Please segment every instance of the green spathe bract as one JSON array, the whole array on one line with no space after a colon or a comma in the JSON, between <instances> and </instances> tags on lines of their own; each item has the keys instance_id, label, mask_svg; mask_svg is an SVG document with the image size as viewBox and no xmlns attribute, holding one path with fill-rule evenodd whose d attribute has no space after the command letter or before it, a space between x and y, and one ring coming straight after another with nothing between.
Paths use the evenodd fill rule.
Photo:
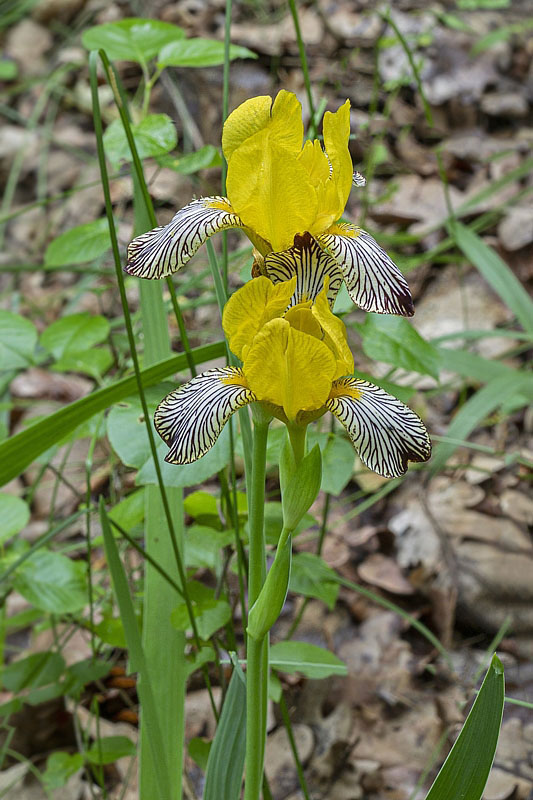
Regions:
<instances>
[{"instance_id":1,"label":"green spathe bract","mask_svg":"<svg viewBox=\"0 0 533 800\"><path fill-rule=\"evenodd\" d=\"M321 458L321 452L317 443L312 449L297 465L288 440L282 450L280 461L280 482L282 489L282 501L284 528L292 532L315 500L320 489L322 477Z\"/></svg>"},{"instance_id":2,"label":"green spathe bract","mask_svg":"<svg viewBox=\"0 0 533 800\"><path fill-rule=\"evenodd\" d=\"M253 638L258 641L263 639L279 617L285 602L288 590L291 568L292 544L291 535L284 531L280 540L274 561L269 571L259 596L249 612L247 632Z\"/></svg>"}]
</instances>

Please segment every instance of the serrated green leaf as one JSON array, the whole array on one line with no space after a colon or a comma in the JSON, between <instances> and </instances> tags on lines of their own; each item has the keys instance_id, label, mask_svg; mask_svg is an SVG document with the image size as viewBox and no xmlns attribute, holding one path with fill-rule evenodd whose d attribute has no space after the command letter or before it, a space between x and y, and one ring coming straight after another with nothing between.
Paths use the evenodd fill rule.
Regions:
<instances>
[{"instance_id":1,"label":"serrated green leaf","mask_svg":"<svg viewBox=\"0 0 533 800\"><path fill-rule=\"evenodd\" d=\"M439 354L436 348L430 343L424 340L411 324L405 318L397 316L368 313L365 322L360 328L363 350L368 357L378 361L382 361L407 370L429 375L438 380L439 370Z\"/></svg>"},{"instance_id":2,"label":"serrated green leaf","mask_svg":"<svg viewBox=\"0 0 533 800\"><path fill-rule=\"evenodd\" d=\"M339 588L336 573L316 554L304 552L294 554L293 559L289 590L307 597L314 597L324 602L331 611L334 607L338 596Z\"/></svg>"},{"instance_id":3,"label":"serrated green leaf","mask_svg":"<svg viewBox=\"0 0 533 800\"><path fill-rule=\"evenodd\" d=\"M33 323L19 315L8 311L0 310L0 370L4 371L28 367L32 362L35 346L37 342L37 332Z\"/></svg>"},{"instance_id":4,"label":"serrated green leaf","mask_svg":"<svg viewBox=\"0 0 533 800\"><path fill-rule=\"evenodd\" d=\"M347 669L345 665L336 655L321 647L305 642L291 640L275 643L270 649L270 663L273 668L281 672L292 673L299 672L307 677L320 679L335 675L347 675Z\"/></svg>"},{"instance_id":5,"label":"serrated green leaf","mask_svg":"<svg viewBox=\"0 0 533 800\"><path fill-rule=\"evenodd\" d=\"M157 67L161 69L171 66L180 67L198 67L217 66L224 63L224 42L220 41L202 38L189 38L165 45L159 54ZM239 58L257 58L257 55L245 47L230 44L230 61Z\"/></svg>"},{"instance_id":6,"label":"serrated green leaf","mask_svg":"<svg viewBox=\"0 0 533 800\"><path fill-rule=\"evenodd\" d=\"M23 563L16 573L14 584L16 590L35 607L48 612L57 614L74 613L81 610L87 604L87 590L86 567L84 562L76 562L59 553L41 549L37 551Z\"/></svg>"},{"instance_id":7,"label":"serrated green leaf","mask_svg":"<svg viewBox=\"0 0 533 800\"><path fill-rule=\"evenodd\" d=\"M103 737L97 740L93 746L86 751L85 756L87 760L94 764L103 765L113 763L123 757L136 755L137 749L133 741L124 736L111 736L109 737Z\"/></svg>"},{"instance_id":8,"label":"serrated green leaf","mask_svg":"<svg viewBox=\"0 0 533 800\"><path fill-rule=\"evenodd\" d=\"M24 528L28 522L30 517L30 511L27 503L19 497L5 493L0 493L0 543L4 542Z\"/></svg>"},{"instance_id":9,"label":"serrated green leaf","mask_svg":"<svg viewBox=\"0 0 533 800\"><path fill-rule=\"evenodd\" d=\"M501 725L504 703L504 675L503 666L495 654L478 695L453 747L427 795L425 800L481 800L495 755Z\"/></svg>"},{"instance_id":10,"label":"serrated green leaf","mask_svg":"<svg viewBox=\"0 0 533 800\"><path fill-rule=\"evenodd\" d=\"M165 114L150 114L138 123L133 123L131 127L140 159L155 156L160 156L173 150L177 143L177 134L175 125L171 118ZM121 120L114 120L107 128L104 134L104 142L106 155L111 163L117 167L122 161L129 162L133 160L127 138Z\"/></svg>"},{"instance_id":11,"label":"serrated green leaf","mask_svg":"<svg viewBox=\"0 0 533 800\"><path fill-rule=\"evenodd\" d=\"M48 246L45 253L44 264L45 268L62 266L72 264L80 264L92 261L102 255L111 248L111 243L107 218L104 217L95 221L77 226L56 237Z\"/></svg>"},{"instance_id":12,"label":"serrated green leaf","mask_svg":"<svg viewBox=\"0 0 533 800\"><path fill-rule=\"evenodd\" d=\"M82 42L85 48L89 50L104 49L111 60L123 60L144 63L155 57L162 47L170 43L184 38L185 34L183 29L172 24L153 19L130 18L114 22L102 24L85 30L82 36Z\"/></svg>"}]
</instances>

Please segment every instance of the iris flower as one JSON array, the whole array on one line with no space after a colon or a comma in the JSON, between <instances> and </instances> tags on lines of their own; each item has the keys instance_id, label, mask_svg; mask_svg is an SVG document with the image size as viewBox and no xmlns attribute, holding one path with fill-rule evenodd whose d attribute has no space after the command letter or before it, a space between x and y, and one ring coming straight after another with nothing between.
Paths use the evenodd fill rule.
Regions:
<instances>
[{"instance_id":1,"label":"iris flower","mask_svg":"<svg viewBox=\"0 0 533 800\"><path fill-rule=\"evenodd\" d=\"M325 112L323 124L323 145L319 140L305 141L300 102L294 94L281 90L272 104L271 96L260 96L247 100L230 114L223 128L222 147L228 164L227 197L213 196L194 200L179 211L167 225L156 228L134 239L129 245L126 272L142 278L162 278L181 269L212 234L232 228L242 228L255 247L254 275L263 274L275 283L297 277L299 286L295 297L301 299L305 296L300 284L313 280L318 291L323 287L325 275L329 276L329 301L333 302L343 280L354 303L367 311L411 316L413 312L412 298L407 284L398 268L372 237L361 228L340 221L353 184L360 185L364 180L353 169L348 147L350 130L350 104L348 100L334 113Z\"/></svg>"},{"instance_id":2,"label":"iris flower","mask_svg":"<svg viewBox=\"0 0 533 800\"><path fill-rule=\"evenodd\" d=\"M155 414L155 424L157 431L170 448L165 460L174 464L189 464L204 455L215 443L224 425L234 412L250 403L260 403L268 413L290 426L306 426L329 410L341 421L361 459L369 468L386 477L395 477L405 473L408 461L423 462L430 457L430 443L424 424L413 411L379 387L353 376L354 362L347 341L345 324L331 312L328 300L328 276L322 290L312 299L290 305L297 287L297 276L276 285L261 275L236 291L225 306L222 323L231 350L242 362L242 368L229 366L207 370L168 395L159 405Z\"/></svg>"}]
</instances>

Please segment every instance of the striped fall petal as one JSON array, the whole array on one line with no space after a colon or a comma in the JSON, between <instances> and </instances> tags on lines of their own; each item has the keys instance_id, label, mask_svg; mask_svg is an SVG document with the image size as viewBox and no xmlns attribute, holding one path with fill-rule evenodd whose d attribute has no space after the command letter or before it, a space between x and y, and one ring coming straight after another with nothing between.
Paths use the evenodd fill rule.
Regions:
<instances>
[{"instance_id":1,"label":"striped fall petal","mask_svg":"<svg viewBox=\"0 0 533 800\"><path fill-rule=\"evenodd\" d=\"M209 237L216 233L227 229L244 227L242 221L234 211L226 198L218 196L197 199L180 209L167 225L158 227L135 238L128 246L128 260L124 269L128 274L147 279L159 279L176 272L186 264Z\"/></svg>"},{"instance_id":2,"label":"striped fall petal","mask_svg":"<svg viewBox=\"0 0 533 800\"><path fill-rule=\"evenodd\" d=\"M294 246L284 251L271 253L265 256L264 263L268 278L275 284L289 280L296 276L296 288L290 303L291 306L310 300L315 300L323 288L326 275L329 279L329 287L327 293L328 301L332 307L342 283L343 275L335 260L321 249L316 241L308 232L294 237Z\"/></svg>"},{"instance_id":3,"label":"striped fall petal","mask_svg":"<svg viewBox=\"0 0 533 800\"><path fill-rule=\"evenodd\" d=\"M431 445L427 431L421 419L410 409L396 398L371 383L351 377L335 380L326 406L343 424L363 463L372 470L387 478L398 477L406 473L408 462L426 462L431 456Z\"/></svg>"},{"instance_id":4,"label":"striped fall petal","mask_svg":"<svg viewBox=\"0 0 533 800\"><path fill-rule=\"evenodd\" d=\"M195 377L175 391L166 396L156 409L154 419L156 430L170 448L165 460L169 463L180 465L195 461L205 454L215 443L224 425L234 412L257 399L248 386L242 370L238 368L228 367L211 369Z\"/></svg>"},{"instance_id":5,"label":"striped fall petal","mask_svg":"<svg viewBox=\"0 0 533 800\"><path fill-rule=\"evenodd\" d=\"M411 295L407 282L398 268L385 252L367 232L348 223L337 223L331 231L317 236L318 242L340 267L347 290L354 303L366 311L411 316L415 313Z\"/></svg>"}]
</instances>

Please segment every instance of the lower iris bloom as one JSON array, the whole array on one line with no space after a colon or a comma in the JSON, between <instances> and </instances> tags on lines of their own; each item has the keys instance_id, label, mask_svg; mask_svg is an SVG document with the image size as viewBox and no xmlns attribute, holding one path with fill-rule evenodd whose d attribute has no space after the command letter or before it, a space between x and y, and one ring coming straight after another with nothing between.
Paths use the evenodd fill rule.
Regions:
<instances>
[{"instance_id":1,"label":"lower iris bloom","mask_svg":"<svg viewBox=\"0 0 533 800\"><path fill-rule=\"evenodd\" d=\"M170 448L165 461L176 464L190 463L204 455L215 443L225 423L234 412L250 403L260 403L268 413L290 426L306 426L329 410L341 421L361 459L369 468L385 477L396 477L405 473L408 461L421 462L428 460L431 448L428 434L420 418L405 405L379 387L352 376L354 364L347 342L345 324L331 312L328 298L329 280L326 275L323 288L312 300L294 303L298 277L275 285L264 276L253 279L231 296L224 310L222 323L230 348L242 362L242 368L228 367L211 369L197 376L166 397L156 409L155 428Z\"/></svg>"},{"instance_id":2,"label":"lower iris bloom","mask_svg":"<svg viewBox=\"0 0 533 800\"><path fill-rule=\"evenodd\" d=\"M305 142L300 103L294 94L281 90L273 103L269 96L255 97L245 102L232 112L224 125L222 146L228 164L227 197L204 197L193 201L178 211L170 223L137 237L129 244L126 272L142 278L163 278L181 269L212 234L232 228L242 228L255 247L255 274L261 274L276 282L291 279L305 262L323 286L324 275L329 275L331 301L344 281L354 303L367 311L411 316L414 311L409 287L399 269L371 236L359 227L340 221L353 184L360 186L365 181L353 168L348 146L350 131L350 105L348 100L335 113L325 112L323 126L324 147L319 140Z\"/></svg>"}]
</instances>

